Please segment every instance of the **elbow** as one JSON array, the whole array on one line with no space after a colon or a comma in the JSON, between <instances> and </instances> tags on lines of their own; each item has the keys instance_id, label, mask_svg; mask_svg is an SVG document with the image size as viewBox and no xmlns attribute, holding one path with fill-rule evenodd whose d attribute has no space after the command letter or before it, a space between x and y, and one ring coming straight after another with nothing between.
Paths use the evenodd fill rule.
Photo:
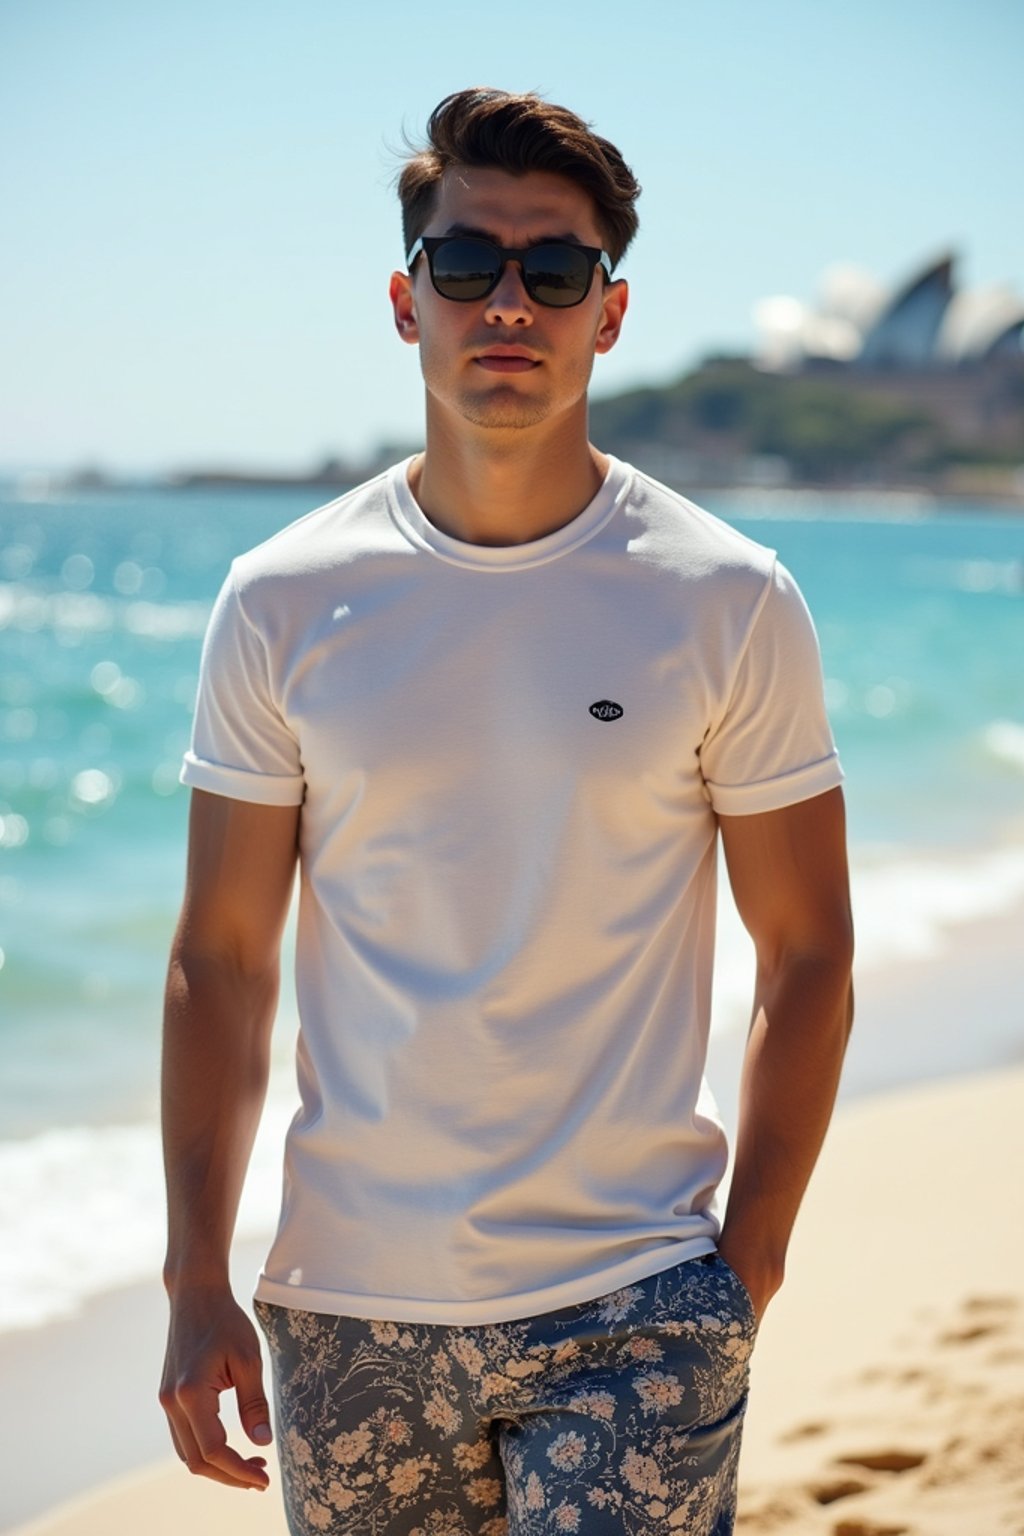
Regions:
<instances>
[{"instance_id":1,"label":"elbow","mask_svg":"<svg viewBox=\"0 0 1024 1536\"><path fill-rule=\"evenodd\" d=\"M183 919L175 935L171 950L171 966L187 977L219 977L224 984L247 990L275 987L279 973L279 948L263 934L241 932L230 929L218 930L206 929Z\"/></svg>"},{"instance_id":2,"label":"elbow","mask_svg":"<svg viewBox=\"0 0 1024 1536\"><path fill-rule=\"evenodd\" d=\"M277 1004L280 976L277 955L249 956L230 950L195 947L179 943L173 947L167 978L166 999L169 1013L202 1022L208 1030L217 1020L231 1020L234 1031L246 1027L257 1039L270 1029Z\"/></svg>"},{"instance_id":3,"label":"elbow","mask_svg":"<svg viewBox=\"0 0 1024 1536\"><path fill-rule=\"evenodd\" d=\"M845 1045L851 1033L854 1015L854 986L853 981L854 939L852 922L847 915L810 934L758 950L759 994L778 1011L783 998L791 1000L781 1011L785 1013L797 998L808 1004L822 1026L828 1020L828 1031Z\"/></svg>"}]
</instances>

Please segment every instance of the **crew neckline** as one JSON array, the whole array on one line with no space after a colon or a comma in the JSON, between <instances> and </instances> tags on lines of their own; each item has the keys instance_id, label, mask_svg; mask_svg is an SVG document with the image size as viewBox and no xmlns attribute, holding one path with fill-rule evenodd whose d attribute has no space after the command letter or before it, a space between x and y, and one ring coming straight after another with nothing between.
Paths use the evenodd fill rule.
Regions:
<instances>
[{"instance_id":1,"label":"crew neckline","mask_svg":"<svg viewBox=\"0 0 1024 1536\"><path fill-rule=\"evenodd\" d=\"M399 529L411 543L452 564L482 570L510 570L527 568L548 562L578 547L599 531L614 513L626 495L631 479L630 467L610 454L607 474L594 497L579 514L557 530L536 540L514 545L483 545L460 540L442 532L424 515L409 486L408 472L417 455L412 455L392 467L388 475L389 510Z\"/></svg>"}]
</instances>

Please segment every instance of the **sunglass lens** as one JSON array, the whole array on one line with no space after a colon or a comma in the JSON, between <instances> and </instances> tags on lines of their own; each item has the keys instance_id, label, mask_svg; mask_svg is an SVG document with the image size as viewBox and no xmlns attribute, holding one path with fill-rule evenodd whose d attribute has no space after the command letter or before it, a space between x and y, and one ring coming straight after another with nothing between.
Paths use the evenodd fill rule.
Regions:
<instances>
[{"instance_id":1,"label":"sunglass lens","mask_svg":"<svg viewBox=\"0 0 1024 1536\"><path fill-rule=\"evenodd\" d=\"M573 246L561 243L552 243L531 248L525 262L524 279L528 291L535 300L543 304L556 307L567 307L580 303L589 288L590 267L586 256Z\"/></svg>"},{"instance_id":2,"label":"sunglass lens","mask_svg":"<svg viewBox=\"0 0 1024 1536\"><path fill-rule=\"evenodd\" d=\"M481 242L469 239L452 239L446 241L434 250L432 265L432 277L435 288L442 296L457 301L470 301L484 297L494 285L499 269L499 258L497 250Z\"/></svg>"}]
</instances>

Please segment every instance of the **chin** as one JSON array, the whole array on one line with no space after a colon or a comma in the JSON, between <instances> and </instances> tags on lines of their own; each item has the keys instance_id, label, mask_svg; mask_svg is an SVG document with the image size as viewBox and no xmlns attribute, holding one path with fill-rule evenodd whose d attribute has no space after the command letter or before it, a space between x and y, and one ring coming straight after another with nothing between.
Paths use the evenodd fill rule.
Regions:
<instances>
[{"instance_id":1,"label":"chin","mask_svg":"<svg viewBox=\"0 0 1024 1536\"><path fill-rule=\"evenodd\" d=\"M464 419L474 425L498 428L519 429L535 426L547 419L551 412L550 401L535 399L528 399L508 393L496 399L494 395L465 397L460 403L460 412Z\"/></svg>"}]
</instances>

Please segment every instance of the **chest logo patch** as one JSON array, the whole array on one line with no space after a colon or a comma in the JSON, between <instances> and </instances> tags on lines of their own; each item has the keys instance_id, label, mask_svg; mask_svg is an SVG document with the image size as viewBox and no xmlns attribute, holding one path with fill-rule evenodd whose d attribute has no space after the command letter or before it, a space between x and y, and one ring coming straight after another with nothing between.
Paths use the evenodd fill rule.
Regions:
<instances>
[{"instance_id":1,"label":"chest logo patch","mask_svg":"<svg viewBox=\"0 0 1024 1536\"><path fill-rule=\"evenodd\" d=\"M615 721L622 717L624 711L621 705L613 701L605 699L593 703L589 709L589 713L596 719L603 722Z\"/></svg>"}]
</instances>

